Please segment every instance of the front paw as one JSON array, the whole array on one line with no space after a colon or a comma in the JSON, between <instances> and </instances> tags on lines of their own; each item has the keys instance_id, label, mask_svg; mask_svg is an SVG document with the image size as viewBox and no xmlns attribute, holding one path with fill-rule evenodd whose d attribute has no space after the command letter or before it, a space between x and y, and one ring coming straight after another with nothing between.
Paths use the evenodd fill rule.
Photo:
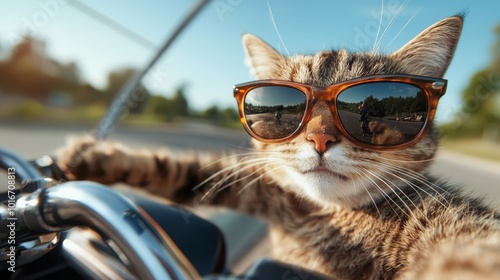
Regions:
<instances>
[{"instance_id":1,"label":"front paw","mask_svg":"<svg viewBox=\"0 0 500 280\"><path fill-rule=\"evenodd\" d=\"M116 182L129 164L129 161L124 154L124 147L118 144L109 142L99 142L94 138L89 135L73 139L70 139L66 145L57 151L57 163L59 167L67 175L69 179L76 180L89 180L107 184Z\"/></svg>"}]
</instances>

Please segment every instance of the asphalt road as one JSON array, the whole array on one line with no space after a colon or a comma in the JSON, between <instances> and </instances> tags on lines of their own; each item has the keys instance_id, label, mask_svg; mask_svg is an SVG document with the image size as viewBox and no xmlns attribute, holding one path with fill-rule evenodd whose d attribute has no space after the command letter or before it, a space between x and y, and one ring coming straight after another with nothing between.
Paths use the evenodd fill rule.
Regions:
<instances>
[{"instance_id":1,"label":"asphalt road","mask_svg":"<svg viewBox=\"0 0 500 280\"><path fill-rule=\"evenodd\" d=\"M169 124L164 126L138 128L123 126L116 129L109 139L120 141L134 147L159 147L167 145L174 148L185 149L218 150L237 150L249 147L249 138L243 129L237 131L198 124L178 125ZM500 164L469 157L454 153L443 151L438 154L434 164L430 168L432 173L445 180L463 185L474 195L485 196L487 201L500 208ZM54 125L30 123L12 123L0 122L0 147L8 148L26 158L31 159L46 154L52 154L55 149L62 146L70 135L76 136L85 134L93 128L89 126L69 124L65 125ZM255 245L256 240L265 234L265 225L252 223L245 219L242 226L242 217L230 215L223 217L218 216L213 221L222 228L227 237L227 247L230 248L229 259L238 259L239 255L250 247L257 251L254 255L267 254L270 250L267 242Z\"/></svg>"},{"instance_id":2,"label":"asphalt road","mask_svg":"<svg viewBox=\"0 0 500 280\"><path fill-rule=\"evenodd\" d=\"M134 147L159 147L168 145L170 147L182 149L195 149L218 150L237 149L241 147L248 147L249 143L247 135L243 130L236 132L231 129L226 129L213 127L201 124L190 123L185 125L167 124L162 126L138 127L120 126L114 129L109 138L110 140L123 142ZM0 122L0 146L9 148L25 157L30 158L53 152L59 147L63 146L67 139L74 136L78 137L89 133L94 127L90 125L78 124L48 124L17 122Z\"/></svg>"}]
</instances>

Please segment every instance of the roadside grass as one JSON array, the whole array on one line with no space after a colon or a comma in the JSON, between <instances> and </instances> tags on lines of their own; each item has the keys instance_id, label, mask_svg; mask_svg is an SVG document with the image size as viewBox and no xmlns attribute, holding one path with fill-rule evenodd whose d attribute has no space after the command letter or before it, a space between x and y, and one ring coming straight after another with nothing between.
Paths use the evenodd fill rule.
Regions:
<instances>
[{"instance_id":1,"label":"roadside grass","mask_svg":"<svg viewBox=\"0 0 500 280\"><path fill-rule=\"evenodd\" d=\"M472 138L460 139L446 138L441 141L441 147L446 150L453 152L464 154L493 161L500 163L500 143L496 143L491 141L484 140L480 138Z\"/></svg>"},{"instance_id":2,"label":"roadside grass","mask_svg":"<svg viewBox=\"0 0 500 280\"><path fill-rule=\"evenodd\" d=\"M99 123L106 114L108 109L106 107L97 105L93 106L66 108L55 107L47 108L40 106L35 102L25 103L20 106L13 108L3 108L0 112L0 121L18 121L31 122L72 123L86 123L95 124ZM120 123L139 126L155 126L173 123L179 124L193 122L198 122L221 127L241 129L241 123L237 120L229 120L222 118L214 119L208 119L200 115L186 116L177 116L169 120L162 116L151 114L135 114L124 111L120 118Z\"/></svg>"}]
</instances>

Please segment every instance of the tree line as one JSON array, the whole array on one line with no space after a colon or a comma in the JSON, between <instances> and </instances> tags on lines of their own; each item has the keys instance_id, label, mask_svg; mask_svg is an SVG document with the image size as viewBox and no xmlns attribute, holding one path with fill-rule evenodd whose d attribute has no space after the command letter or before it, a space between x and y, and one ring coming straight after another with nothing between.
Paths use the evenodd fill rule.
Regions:
<instances>
[{"instance_id":1,"label":"tree line","mask_svg":"<svg viewBox=\"0 0 500 280\"><path fill-rule=\"evenodd\" d=\"M368 106L369 111L375 116L384 117L400 117L418 113L425 113L427 110L426 99L424 94L420 91L415 96L399 97L394 97L392 96L379 99L371 95L364 99L364 101ZM344 110L356 113L358 113L360 102L346 102L338 100L337 103L339 110Z\"/></svg>"},{"instance_id":2,"label":"tree line","mask_svg":"<svg viewBox=\"0 0 500 280\"><path fill-rule=\"evenodd\" d=\"M467 86L462 93L462 106L460 111L454 116L453 120L442 127L446 135L457 137L490 137L492 141L500 142L500 23L493 30L495 39L491 49L491 57L488 64L477 72L471 77Z\"/></svg>"},{"instance_id":3,"label":"tree line","mask_svg":"<svg viewBox=\"0 0 500 280\"><path fill-rule=\"evenodd\" d=\"M41 106L57 106L72 109L99 108L103 110L109 106L126 82L136 73L137 69L129 67L117 69L109 73L105 87L101 89L96 87L80 78L80 72L76 63L63 64L52 58L48 57L44 50L46 42L30 37L26 37L10 50L10 54L4 59L0 61L0 98L5 97L26 98L27 102L21 102L20 109L21 114L29 113L35 103L37 108ZM201 118L221 124L225 124L239 121L238 112L232 108L220 108L215 105L200 111L193 110L190 106L186 94L187 88L186 84L179 85L168 97L150 92L144 85L140 84L135 89L133 101L130 105L129 112L133 114L149 115L159 120L168 122L183 118Z\"/></svg>"}]
</instances>

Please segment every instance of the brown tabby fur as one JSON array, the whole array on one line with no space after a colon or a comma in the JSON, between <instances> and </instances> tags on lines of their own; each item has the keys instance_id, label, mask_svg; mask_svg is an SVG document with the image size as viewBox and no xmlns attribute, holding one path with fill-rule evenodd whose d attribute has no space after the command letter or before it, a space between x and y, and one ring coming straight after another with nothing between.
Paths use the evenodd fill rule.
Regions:
<instances>
[{"instance_id":1,"label":"brown tabby fur","mask_svg":"<svg viewBox=\"0 0 500 280\"><path fill-rule=\"evenodd\" d=\"M200 202L228 207L267 219L271 227L276 257L287 262L318 271L339 279L500 279L500 227L498 214L454 188L425 175L425 169L431 162L437 148L437 133L433 130L417 144L398 151L373 151L357 147L335 131L332 118L326 105L319 103L313 110L313 116L300 135L284 144L267 144L254 141L255 151L239 155L217 155L209 153L176 153L169 151L130 150L119 144L82 138L71 143L59 152L59 165L74 179L88 179L108 184L122 182L143 188L177 202L191 204ZM350 79L375 74L401 73L442 77L450 62L460 35L463 22L462 16L454 16L440 21L427 29L395 53L388 55L372 53L351 53L345 50L319 52L314 55L300 55L285 57L256 37L248 34L244 35L243 40L249 63L257 78L289 80L322 87ZM321 133L333 136L325 152L317 152L313 141L307 140L307 134Z\"/></svg>"}]
</instances>

